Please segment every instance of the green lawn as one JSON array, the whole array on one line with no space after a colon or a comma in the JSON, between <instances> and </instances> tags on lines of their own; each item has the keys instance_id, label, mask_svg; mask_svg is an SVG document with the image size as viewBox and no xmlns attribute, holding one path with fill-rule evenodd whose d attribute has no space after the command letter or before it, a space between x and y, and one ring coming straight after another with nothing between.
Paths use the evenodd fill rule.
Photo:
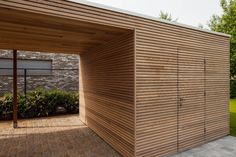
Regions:
<instances>
[{"instance_id":1,"label":"green lawn","mask_svg":"<svg viewBox=\"0 0 236 157\"><path fill-rule=\"evenodd\" d=\"M231 135L236 136L236 99L231 99L230 102L230 131Z\"/></svg>"}]
</instances>

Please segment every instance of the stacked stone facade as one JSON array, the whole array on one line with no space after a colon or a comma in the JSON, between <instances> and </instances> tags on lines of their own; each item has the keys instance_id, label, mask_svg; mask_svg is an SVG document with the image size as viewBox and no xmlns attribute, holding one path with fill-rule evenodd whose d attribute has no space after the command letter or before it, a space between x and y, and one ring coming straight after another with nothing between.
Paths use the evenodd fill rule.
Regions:
<instances>
[{"instance_id":1,"label":"stacked stone facade","mask_svg":"<svg viewBox=\"0 0 236 157\"><path fill-rule=\"evenodd\" d=\"M26 80L27 80L26 84L27 86L26 87L27 91L33 90L37 88L56 89L60 89L68 91L79 91L79 55L69 54L48 53L36 52L22 51L18 51L18 58L20 59L47 60L52 60L52 70L50 75L34 76L27 75ZM13 77L9 75L10 76L4 76L0 75L0 96L8 92L12 92L12 85ZM22 75L18 76L18 91L20 92L24 92L24 77L25 76ZM12 58L12 51L8 50L0 50L0 58ZM62 69L67 69L65 70Z\"/></svg>"}]
</instances>

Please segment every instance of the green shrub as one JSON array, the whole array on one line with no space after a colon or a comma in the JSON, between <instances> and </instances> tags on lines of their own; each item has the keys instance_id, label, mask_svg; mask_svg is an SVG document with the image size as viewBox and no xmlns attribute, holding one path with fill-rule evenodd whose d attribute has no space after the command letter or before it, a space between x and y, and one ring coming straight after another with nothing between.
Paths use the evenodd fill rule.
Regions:
<instances>
[{"instance_id":1,"label":"green shrub","mask_svg":"<svg viewBox=\"0 0 236 157\"><path fill-rule=\"evenodd\" d=\"M236 98L236 80L230 80L230 96L231 100L232 98Z\"/></svg>"},{"instance_id":2,"label":"green shrub","mask_svg":"<svg viewBox=\"0 0 236 157\"><path fill-rule=\"evenodd\" d=\"M58 107L63 107L66 109L66 113L78 113L79 111L79 94L74 92L68 92L60 90L48 90L41 88L40 88L33 91L28 92L26 96L26 97L20 93L18 95L18 116L21 118L26 118L39 117L52 115L57 114L56 112ZM12 94L5 94L4 96L0 98L0 119L2 119L6 113L10 115L11 113L12 115L12 106L13 98Z\"/></svg>"},{"instance_id":3,"label":"green shrub","mask_svg":"<svg viewBox=\"0 0 236 157\"><path fill-rule=\"evenodd\" d=\"M3 104L2 106L3 102L3 97L1 97L0 100L0 119L4 118L3 117Z\"/></svg>"},{"instance_id":4,"label":"green shrub","mask_svg":"<svg viewBox=\"0 0 236 157\"><path fill-rule=\"evenodd\" d=\"M0 103L2 104L0 104L1 108L0 106L1 110L1 114L0 112L1 118L8 116L11 116L12 114L12 102L13 98L11 94L9 93L5 94L2 98L0 98L1 99Z\"/></svg>"}]
</instances>

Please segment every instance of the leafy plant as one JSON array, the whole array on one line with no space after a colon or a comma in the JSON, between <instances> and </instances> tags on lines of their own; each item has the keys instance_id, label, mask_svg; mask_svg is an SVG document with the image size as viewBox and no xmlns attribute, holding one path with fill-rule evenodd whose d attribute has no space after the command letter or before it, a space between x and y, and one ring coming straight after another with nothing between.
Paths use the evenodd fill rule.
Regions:
<instances>
[{"instance_id":1,"label":"leafy plant","mask_svg":"<svg viewBox=\"0 0 236 157\"><path fill-rule=\"evenodd\" d=\"M26 96L25 96L20 93L18 95L18 116L21 118L26 118L39 117L52 115L57 114L57 107L61 107L65 108L67 114L68 113L78 113L79 111L79 94L74 92L70 92L59 90L48 90L41 88L36 89L36 90L28 92ZM4 115L8 114L12 114L12 108L13 98L12 94L5 94L4 96L0 98L0 119L4 118Z\"/></svg>"},{"instance_id":2,"label":"leafy plant","mask_svg":"<svg viewBox=\"0 0 236 157\"><path fill-rule=\"evenodd\" d=\"M236 98L236 80L230 80L230 88L231 86L230 91L230 98L233 99L231 98Z\"/></svg>"},{"instance_id":3,"label":"leafy plant","mask_svg":"<svg viewBox=\"0 0 236 157\"><path fill-rule=\"evenodd\" d=\"M224 33L229 34L231 35L230 42L230 78L228 79L235 80L236 80L236 0L221 0L220 3L221 7L223 11L222 15L213 15L211 19L208 24L211 30ZM231 81L231 94L234 94L234 95L231 95L231 97L235 97L235 93L236 89L235 88L235 83Z\"/></svg>"},{"instance_id":4,"label":"leafy plant","mask_svg":"<svg viewBox=\"0 0 236 157\"><path fill-rule=\"evenodd\" d=\"M167 12L160 11L159 18L165 20L169 21L176 22L179 20L177 19L173 20L172 17L172 15Z\"/></svg>"}]
</instances>

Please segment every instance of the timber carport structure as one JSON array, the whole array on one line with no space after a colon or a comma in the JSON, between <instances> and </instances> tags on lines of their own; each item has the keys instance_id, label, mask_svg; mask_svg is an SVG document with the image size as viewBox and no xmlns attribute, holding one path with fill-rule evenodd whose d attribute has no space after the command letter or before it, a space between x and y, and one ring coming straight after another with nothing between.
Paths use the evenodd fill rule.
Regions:
<instances>
[{"instance_id":1,"label":"timber carport structure","mask_svg":"<svg viewBox=\"0 0 236 157\"><path fill-rule=\"evenodd\" d=\"M229 113L228 109L229 97L229 35L217 33L159 20L155 18L82 1L78 3L62 0L1 0L0 5L0 49L8 49L80 54L80 119L93 130L123 156L162 156L176 153L224 136L229 135Z\"/></svg>"}]
</instances>

